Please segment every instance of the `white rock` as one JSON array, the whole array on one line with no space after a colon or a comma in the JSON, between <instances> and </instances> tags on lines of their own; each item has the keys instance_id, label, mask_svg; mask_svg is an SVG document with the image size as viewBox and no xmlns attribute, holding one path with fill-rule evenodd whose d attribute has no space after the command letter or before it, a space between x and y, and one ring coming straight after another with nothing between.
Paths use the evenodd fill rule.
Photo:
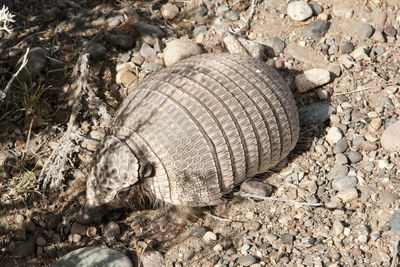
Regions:
<instances>
[{"instance_id":1,"label":"white rock","mask_svg":"<svg viewBox=\"0 0 400 267\"><path fill-rule=\"evenodd\" d=\"M287 7L287 15L292 19L296 21L302 21L307 19L312 16L312 10L310 6L304 1L292 1L294 2L290 2Z\"/></svg>"},{"instance_id":2,"label":"white rock","mask_svg":"<svg viewBox=\"0 0 400 267\"><path fill-rule=\"evenodd\" d=\"M351 51L350 56L356 60L362 60L367 59L369 58L367 54L368 48L367 46L363 46L356 48L352 53Z\"/></svg>"},{"instance_id":3,"label":"white rock","mask_svg":"<svg viewBox=\"0 0 400 267\"><path fill-rule=\"evenodd\" d=\"M312 69L304 72L304 73L297 75L295 79L295 84L299 92L302 93L306 92L314 88L318 87L327 83L330 81L330 72L324 69L315 68L317 69Z\"/></svg>"},{"instance_id":4,"label":"white rock","mask_svg":"<svg viewBox=\"0 0 400 267\"><path fill-rule=\"evenodd\" d=\"M341 199L342 199L343 202L347 202L352 200L358 197L358 193L356 189L354 188L350 188L346 189L337 193L336 196L337 197Z\"/></svg>"},{"instance_id":5,"label":"white rock","mask_svg":"<svg viewBox=\"0 0 400 267\"><path fill-rule=\"evenodd\" d=\"M344 67L348 69L352 67L354 65L354 61L353 59L350 55L344 54L345 55L341 55L338 59L339 64L343 65Z\"/></svg>"},{"instance_id":6,"label":"white rock","mask_svg":"<svg viewBox=\"0 0 400 267\"><path fill-rule=\"evenodd\" d=\"M188 57L201 54L202 51L199 45L196 44L187 39L181 38L183 39L177 39L172 41L167 44L165 49L164 50L164 61L166 66L168 66L172 65L180 60L181 60Z\"/></svg>"},{"instance_id":7,"label":"white rock","mask_svg":"<svg viewBox=\"0 0 400 267\"><path fill-rule=\"evenodd\" d=\"M209 231L205 233L203 237L203 240L207 243L211 243L217 240L217 237L215 233L211 231Z\"/></svg>"},{"instance_id":8,"label":"white rock","mask_svg":"<svg viewBox=\"0 0 400 267\"><path fill-rule=\"evenodd\" d=\"M328 143L332 146L334 146L343 136L342 131L337 127L331 127L328 131L327 136L326 134L326 139Z\"/></svg>"},{"instance_id":9,"label":"white rock","mask_svg":"<svg viewBox=\"0 0 400 267\"><path fill-rule=\"evenodd\" d=\"M161 13L164 18L168 19L172 19L179 13L179 9L176 5L169 3L165 4L161 7Z\"/></svg>"}]
</instances>

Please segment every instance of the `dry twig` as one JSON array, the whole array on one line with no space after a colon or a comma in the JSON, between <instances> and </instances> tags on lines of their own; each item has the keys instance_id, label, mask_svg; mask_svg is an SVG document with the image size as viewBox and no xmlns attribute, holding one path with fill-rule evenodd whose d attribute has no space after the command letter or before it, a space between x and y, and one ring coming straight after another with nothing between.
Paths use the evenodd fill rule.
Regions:
<instances>
[{"instance_id":1,"label":"dry twig","mask_svg":"<svg viewBox=\"0 0 400 267\"><path fill-rule=\"evenodd\" d=\"M14 80L19 74L21 70L25 67L28 62L28 61L27 57L29 53L29 49L28 47L23 58L23 60L19 68L16 73L14 73L12 77L8 83L7 83L6 87L2 92L0 89L0 102L6 97L7 93L10 88L12 83Z\"/></svg>"},{"instance_id":2,"label":"dry twig","mask_svg":"<svg viewBox=\"0 0 400 267\"><path fill-rule=\"evenodd\" d=\"M59 141L56 149L54 149L46 161L40 173L38 180L38 188L43 181L42 188L46 188L51 179L50 188L61 188L63 185L64 177L63 173L66 169L69 162L69 155L73 152L79 151L79 146L75 144L78 143L84 138L75 125L76 119L82 106L81 100L82 92L86 90L88 84L89 72L89 53L82 53L73 72L73 76L77 77L79 74L78 85L75 94L75 99L69 121L67 125L67 130ZM43 176L47 170L46 177ZM52 163L50 167L48 167L50 162Z\"/></svg>"},{"instance_id":3,"label":"dry twig","mask_svg":"<svg viewBox=\"0 0 400 267\"><path fill-rule=\"evenodd\" d=\"M265 197L247 193L242 192L238 192L233 194L241 197L254 198L262 200L267 200L281 202L288 203L293 205L310 206L317 207L323 205L320 203L314 203L300 202L292 200L275 198L276 197Z\"/></svg>"}]
</instances>

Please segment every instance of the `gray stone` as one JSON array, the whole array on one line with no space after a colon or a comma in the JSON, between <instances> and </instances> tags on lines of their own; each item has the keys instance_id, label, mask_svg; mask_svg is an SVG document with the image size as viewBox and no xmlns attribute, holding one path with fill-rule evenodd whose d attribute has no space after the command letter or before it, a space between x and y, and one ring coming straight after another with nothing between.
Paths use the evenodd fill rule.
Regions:
<instances>
[{"instance_id":1,"label":"gray stone","mask_svg":"<svg viewBox=\"0 0 400 267\"><path fill-rule=\"evenodd\" d=\"M310 2L309 5L311 8L313 12L313 16L314 14L315 16L323 12L323 9L321 5L315 2Z\"/></svg>"},{"instance_id":2,"label":"gray stone","mask_svg":"<svg viewBox=\"0 0 400 267\"><path fill-rule=\"evenodd\" d=\"M373 34L374 30L372 26L368 24L362 23L355 25L355 29L358 35L361 39L368 39Z\"/></svg>"},{"instance_id":3,"label":"gray stone","mask_svg":"<svg viewBox=\"0 0 400 267\"><path fill-rule=\"evenodd\" d=\"M311 8L307 3L306 1L291 1L287 6L287 15L292 19L296 21L302 21L307 19L311 17L313 12Z\"/></svg>"},{"instance_id":4,"label":"gray stone","mask_svg":"<svg viewBox=\"0 0 400 267\"><path fill-rule=\"evenodd\" d=\"M240 187L240 191L242 191L251 194L264 197L268 197L272 195L273 189L274 191L273 186L270 185L259 181L253 180L247 180L249 181L245 181Z\"/></svg>"},{"instance_id":5,"label":"gray stone","mask_svg":"<svg viewBox=\"0 0 400 267\"><path fill-rule=\"evenodd\" d=\"M387 25L383 30L386 35L389 36L396 36L397 32L396 28L391 25Z\"/></svg>"},{"instance_id":6,"label":"gray stone","mask_svg":"<svg viewBox=\"0 0 400 267\"><path fill-rule=\"evenodd\" d=\"M240 256L237 261L240 264L244 266L248 266L252 265L252 264L257 262L257 261L256 257L255 257L251 255L247 255L245 256Z\"/></svg>"},{"instance_id":7,"label":"gray stone","mask_svg":"<svg viewBox=\"0 0 400 267\"><path fill-rule=\"evenodd\" d=\"M110 249L106 248L94 247L85 247L73 251L63 256L51 265L51 267L81 267L96 266L119 267L133 267L133 265L129 258L125 255L115 250Z\"/></svg>"},{"instance_id":8,"label":"gray stone","mask_svg":"<svg viewBox=\"0 0 400 267\"><path fill-rule=\"evenodd\" d=\"M228 11L225 14L225 15L228 19L232 21L235 21L239 20L239 14L236 12L232 10Z\"/></svg>"},{"instance_id":9,"label":"gray stone","mask_svg":"<svg viewBox=\"0 0 400 267\"><path fill-rule=\"evenodd\" d=\"M328 50L328 54L331 55L335 54L339 49L337 45L336 47L335 43L334 45L331 45Z\"/></svg>"},{"instance_id":10,"label":"gray stone","mask_svg":"<svg viewBox=\"0 0 400 267\"><path fill-rule=\"evenodd\" d=\"M107 52L107 49L101 44L96 42L92 42L88 44L87 50L90 56L90 59L94 61L99 61L103 59Z\"/></svg>"},{"instance_id":11,"label":"gray stone","mask_svg":"<svg viewBox=\"0 0 400 267\"><path fill-rule=\"evenodd\" d=\"M284 234L283 236L282 234L281 241L283 244L287 244L289 245L293 244L295 237L292 235L288 234Z\"/></svg>"},{"instance_id":12,"label":"gray stone","mask_svg":"<svg viewBox=\"0 0 400 267\"><path fill-rule=\"evenodd\" d=\"M128 50L134 47L134 40L132 36L125 34L111 34L109 33L105 35L106 40L112 45L120 49L124 50Z\"/></svg>"},{"instance_id":13,"label":"gray stone","mask_svg":"<svg viewBox=\"0 0 400 267\"><path fill-rule=\"evenodd\" d=\"M201 34L207 32L207 26L205 25L201 25L195 28L194 29L192 33L194 38L195 37L196 37Z\"/></svg>"},{"instance_id":14,"label":"gray stone","mask_svg":"<svg viewBox=\"0 0 400 267\"><path fill-rule=\"evenodd\" d=\"M341 139L337 142L333 148L333 152L336 154L345 152L349 146L347 141L346 138L343 138Z\"/></svg>"},{"instance_id":15,"label":"gray stone","mask_svg":"<svg viewBox=\"0 0 400 267\"><path fill-rule=\"evenodd\" d=\"M185 258L188 260L192 259L194 257L195 253L195 251L191 249L192 250L188 250L185 255Z\"/></svg>"},{"instance_id":16,"label":"gray stone","mask_svg":"<svg viewBox=\"0 0 400 267\"><path fill-rule=\"evenodd\" d=\"M277 54L282 53L284 50L286 45L284 41L280 38L276 37L272 37L271 39L270 37L270 41L269 45L274 49Z\"/></svg>"},{"instance_id":17,"label":"gray stone","mask_svg":"<svg viewBox=\"0 0 400 267\"><path fill-rule=\"evenodd\" d=\"M326 21L322 20L315 20L306 26L303 33L305 37L311 38L312 39L316 41L318 41L325 35L328 30L330 26L330 23Z\"/></svg>"},{"instance_id":18,"label":"gray stone","mask_svg":"<svg viewBox=\"0 0 400 267\"><path fill-rule=\"evenodd\" d=\"M304 107L299 110L299 114L300 124L303 125L308 125L320 123L324 122L329 119L330 115L332 115L336 110L336 109L326 102L320 102L318 103L314 103Z\"/></svg>"},{"instance_id":19,"label":"gray stone","mask_svg":"<svg viewBox=\"0 0 400 267\"><path fill-rule=\"evenodd\" d=\"M156 56L156 53L154 49L149 45L145 43L143 43L140 50L140 54L143 58L144 57Z\"/></svg>"},{"instance_id":20,"label":"gray stone","mask_svg":"<svg viewBox=\"0 0 400 267\"><path fill-rule=\"evenodd\" d=\"M371 35L373 36L370 36L371 39L378 42L386 42L386 39L382 31L376 30L378 31L376 31ZM366 39L368 38L363 38Z\"/></svg>"},{"instance_id":21,"label":"gray stone","mask_svg":"<svg viewBox=\"0 0 400 267\"><path fill-rule=\"evenodd\" d=\"M163 38L166 34L157 26L146 23L142 21L138 21L134 26L139 33L144 42L148 44L153 44L156 38Z\"/></svg>"},{"instance_id":22,"label":"gray stone","mask_svg":"<svg viewBox=\"0 0 400 267\"><path fill-rule=\"evenodd\" d=\"M139 266L146 267L156 267L165 266L164 259L160 252L156 251L147 251L142 255L141 259L141 263L143 263Z\"/></svg>"},{"instance_id":23,"label":"gray stone","mask_svg":"<svg viewBox=\"0 0 400 267\"><path fill-rule=\"evenodd\" d=\"M114 16L107 19L106 21L109 26L112 27L118 26L120 24L124 21L124 16L122 15L116 15L118 16Z\"/></svg>"},{"instance_id":24,"label":"gray stone","mask_svg":"<svg viewBox=\"0 0 400 267\"><path fill-rule=\"evenodd\" d=\"M356 136L353 141L353 146L361 146L363 143L364 142L366 141L364 137L365 136Z\"/></svg>"},{"instance_id":25,"label":"gray stone","mask_svg":"<svg viewBox=\"0 0 400 267\"><path fill-rule=\"evenodd\" d=\"M355 188L357 184L357 178L354 176L341 176L343 177L338 177L333 180L332 183L332 188L338 191L342 191L346 189L353 188Z\"/></svg>"},{"instance_id":26,"label":"gray stone","mask_svg":"<svg viewBox=\"0 0 400 267\"><path fill-rule=\"evenodd\" d=\"M346 41L341 43L339 48L340 52L344 54L348 54L352 52L354 50L354 46L352 42Z\"/></svg>"},{"instance_id":27,"label":"gray stone","mask_svg":"<svg viewBox=\"0 0 400 267\"><path fill-rule=\"evenodd\" d=\"M400 211L395 211L397 212L394 212L390 219L390 230L395 233L399 233L400 231Z\"/></svg>"},{"instance_id":28,"label":"gray stone","mask_svg":"<svg viewBox=\"0 0 400 267\"><path fill-rule=\"evenodd\" d=\"M25 82L31 79L33 80L45 69L47 64L48 64L48 60L47 58L48 52L44 49L40 47L35 47L31 49L30 50L27 56L27 60L28 60L26 65L21 71L18 77L19 80ZM17 70L22 62L23 57L21 57L18 62L16 66Z\"/></svg>"},{"instance_id":29,"label":"gray stone","mask_svg":"<svg viewBox=\"0 0 400 267\"><path fill-rule=\"evenodd\" d=\"M206 7L202 5L192 11L190 15L190 18L194 20L198 19L204 16L207 12L208 11Z\"/></svg>"},{"instance_id":30,"label":"gray stone","mask_svg":"<svg viewBox=\"0 0 400 267\"><path fill-rule=\"evenodd\" d=\"M345 176L347 175L349 171L348 167L341 165L336 165L331 169L327 175L328 180L332 180L336 178Z\"/></svg>"},{"instance_id":31,"label":"gray stone","mask_svg":"<svg viewBox=\"0 0 400 267\"><path fill-rule=\"evenodd\" d=\"M360 162L363 158L363 157L362 153L361 153L357 151L350 151L348 155L348 157L351 163L356 163Z\"/></svg>"}]
</instances>

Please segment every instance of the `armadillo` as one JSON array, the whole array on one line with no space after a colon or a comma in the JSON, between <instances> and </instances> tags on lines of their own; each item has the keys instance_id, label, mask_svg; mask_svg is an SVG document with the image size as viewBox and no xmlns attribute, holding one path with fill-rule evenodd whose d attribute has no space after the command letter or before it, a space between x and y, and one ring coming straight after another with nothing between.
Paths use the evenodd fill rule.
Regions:
<instances>
[{"instance_id":1,"label":"armadillo","mask_svg":"<svg viewBox=\"0 0 400 267\"><path fill-rule=\"evenodd\" d=\"M154 74L137 87L122 103L108 132L95 153L95 164L91 170L87 181L86 198L82 221L93 219L89 211L106 205L116 207L116 202L127 201L126 195L133 196L137 203L150 202L161 202L177 206L200 207L219 204L222 196L247 179L264 172L276 165L295 147L299 133L298 114L294 98L285 81L275 69L256 59L243 56L219 53L212 53L191 57L181 61Z\"/></svg>"}]
</instances>

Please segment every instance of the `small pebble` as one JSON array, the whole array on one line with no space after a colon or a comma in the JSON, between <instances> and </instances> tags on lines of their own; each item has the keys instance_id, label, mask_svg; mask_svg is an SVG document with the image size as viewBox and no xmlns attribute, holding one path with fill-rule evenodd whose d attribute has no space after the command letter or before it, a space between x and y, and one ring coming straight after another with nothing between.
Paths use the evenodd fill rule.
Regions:
<instances>
[{"instance_id":1,"label":"small pebble","mask_svg":"<svg viewBox=\"0 0 400 267\"><path fill-rule=\"evenodd\" d=\"M378 145L376 143L368 142L370 141L366 141L362 142L362 147L364 151L374 151L378 149Z\"/></svg>"},{"instance_id":2,"label":"small pebble","mask_svg":"<svg viewBox=\"0 0 400 267\"><path fill-rule=\"evenodd\" d=\"M354 188L349 188L338 192L336 195L336 197L341 198L343 202L347 202L352 200L358 197L358 193L356 189Z\"/></svg>"},{"instance_id":3,"label":"small pebble","mask_svg":"<svg viewBox=\"0 0 400 267\"><path fill-rule=\"evenodd\" d=\"M384 31L384 33L388 36L396 36L397 32L396 28L391 25L389 25L385 27L383 31Z\"/></svg>"},{"instance_id":4,"label":"small pebble","mask_svg":"<svg viewBox=\"0 0 400 267\"><path fill-rule=\"evenodd\" d=\"M344 230L344 226L342 222L341 221L336 219L333 223L332 227L332 231L335 236L339 236L343 231Z\"/></svg>"},{"instance_id":5,"label":"small pebble","mask_svg":"<svg viewBox=\"0 0 400 267\"><path fill-rule=\"evenodd\" d=\"M377 30L377 31L374 32L370 38L375 41L380 42L386 42L386 39L382 31Z\"/></svg>"},{"instance_id":6,"label":"small pebble","mask_svg":"<svg viewBox=\"0 0 400 267\"><path fill-rule=\"evenodd\" d=\"M124 16L122 15L116 15L118 16L111 17L106 20L106 21L110 27L114 27L119 25L120 24L124 21Z\"/></svg>"},{"instance_id":7,"label":"small pebble","mask_svg":"<svg viewBox=\"0 0 400 267\"><path fill-rule=\"evenodd\" d=\"M303 93L315 88L323 85L329 82L330 82L330 75L329 71L322 69L310 69L312 70L308 70L303 73L296 76L295 80L295 84L298 90L298 92Z\"/></svg>"},{"instance_id":8,"label":"small pebble","mask_svg":"<svg viewBox=\"0 0 400 267\"><path fill-rule=\"evenodd\" d=\"M343 177L338 177L332 180L332 188L338 191L342 191L351 188L355 188L357 184L357 178L353 176L341 176Z\"/></svg>"},{"instance_id":9,"label":"small pebble","mask_svg":"<svg viewBox=\"0 0 400 267\"><path fill-rule=\"evenodd\" d=\"M351 163L356 163L360 162L363 158L363 157L362 153L361 153L357 151L350 151L348 155L348 157Z\"/></svg>"},{"instance_id":10,"label":"small pebble","mask_svg":"<svg viewBox=\"0 0 400 267\"><path fill-rule=\"evenodd\" d=\"M308 4L306 1L291 1L287 6L287 15L292 19L296 21L302 21L307 19L311 17L313 13L312 9Z\"/></svg>"},{"instance_id":11,"label":"small pebble","mask_svg":"<svg viewBox=\"0 0 400 267\"><path fill-rule=\"evenodd\" d=\"M146 23L142 21L138 21L134 26L135 28L139 33L144 42L148 44L153 44L156 38L162 38L166 35L165 34L162 30L162 29L157 26Z\"/></svg>"},{"instance_id":12,"label":"small pebble","mask_svg":"<svg viewBox=\"0 0 400 267\"><path fill-rule=\"evenodd\" d=\"M107 33L106 35L105 33L105 37L107 41L107 42L116 47L123 50L128 50L134 47L134 40L132 36L124 34L113 34Z\"/></svg>"},{"instance_id":13,"label":"small pebble","mask_svg":"<svg viewBox=\"0 0 400 267\"><path fill-rule=\"evenodd\" d=\"M339 64L343 65L345 68L349 69L354 66L354 60L350 55L344 54L346 55L341 55L338 59Z\"/></svg>"},{"instance_id":14,"label":"small pebble","mask_svg":"<svg viewBox=\"0 0 400 267\"><path fill-rule=\"evenodd\" d=\"M206 16L207 11L208 11L206 7L202 5L197 8L196 8L191 12L190 17L192 20L196 20L204 16L205 14Z\"/></svg>"},{"instance_id":15,"label":"small pebble","mask_svg":"<svg viewBox=\"0 0 400 267\"><path fill-rule=\"evenodd\" d=\"M288 234L284 234L283 236L282 234L281 241L284 244L289 244L289 245L293 244L294 240L295 239L293 235Z\"/></svg>"},{"instance_id":16,"label":"small pebble","mask_svg":"<svg viewBox=\"0 0 400 267\"><path fill-rule=\"evenodd\" d=\"M207 32L207 26L205 25L201 25L197 27L192 31L193 37L195 37L199 36L199 35L204 33Z\"/></svg>"},{"instance_id":17,"label":"small pebble","mask_svg":"<svg viewBox=\"0 0 400 267\"><path fill-rule=\"evenodd\" d=\"M240 256L237 260L237 262L243 266L249 266L257 262L257 260L254 256L250 255L245 255L247 256Z\"/></svg>"},{"instance_id":18,"label":"small pebble","mask_svg":"<svg viewBox=\"0 0 400 267\"><path fill-rule=\"evenodd\" d=\"M103 232L103 236L106 240L110 242L111 241L118 240L120 235L120 229L119 225L115 222L111 221L104 227Z\"/></svg>"},{"instance_id":19,"label":"small pebble","mask_svg":"<svg viewBox=\"0 0 400 267\"><path fill-rule=\"evenodd\" d=\"M341 130L337 127L331 127L328 131L328 132L326 136L326 141L332 146L334 146L339 140L343 138L343 135Z\"/></svg>"},{"instance_id":20,"label":"small pebble","mask_svg":"<svg viewBox=\"0 0 400 267\"><path fill-rule=\"evenodd\" d=\"M193 258L195 254L195 251L193 250L188 250L185 255L185 257L188 261L189 260Z\"/></svg>"},{"instance_id":21,"label":"small pebble","mask_svg":"<svg viewBox=\"0 0 400 267\"><path fill-rule=\"evenodd\" d=\"M349 146L347 141L346 138L341 138L335 145L333 149L334 154L342 153L346 151Z\"/></svg>"},{"instance_id":22,"label":"small pebble","mask_svg":"<svg viewBox=\"0 0 400 267\"><path fill-rule=\"evenodd\" d=\"M264 197L268 197L271 196L274 189L273 186L269 185L269 184L254 180L247 180L240 186L240 190L246 193Z\"/></svg>"},{"instance_id":23,"label":"small pebble","mask_svg":"<svg viewBox=\"0 0 400 267\"><path fill-rule=\"evenodd\" d=\"M322 13L323 11L323 9L321 5L315 2L310 2L309 4L313 12L313 15L317 15Z\"/></svg>"},{"instance_id":24,"label":"small pebble","mask_svg":"<svg viewBox=\"0 0 400 267\"><path fill-rule=\"evenodd\" d=\"M90 56L90 59L96 62L97 61L99 61L103 59L107 52L107 50L102 44L94 42L90 42L87 48L87 50Z\"/></svg>"},{"instance_id":25,"label":"small pebble","mask_svg":"<svg viewBox=\"0 0 400 267\"><path fill-rule=\"evenodd\" d=\"M324 122L329 119L330 115L332 115L336 110L335 108L331 106L328 102L318 102L320 103L315 103L311 104L299 109L299 116L300 124L303 125L308 125L320 123Z\"/></svg>"},{"instance_id":26,"label":"small pebble","mask_svg":"<svg viewBox=\"0 0 400 267\"><path fill-rule=\"evenodd\" d=\"M165 261L163 256L160 252L156 251L145 251L141 257L141 266L146 267L154 267L165 266ZM114 266L118 266L118 267L120 266L116 265Z\"/></svg>"},{"instance_id":27,"label":"small pebble","mask_svg":"<svg viewBox=\"0 0 400 267\"><path fill-rule=\"evenodd\" d=\"M175 4L167 3L161 7L161 14L164 18L168 19L172 19L176 17L177 14L178 16L179 10L179 9Z\"/></svg>"},{"instance_id":28,"label":"small pebble","mask_svg":"<svg viewBox=\"0 0 400 267\"><path fill-rule=\"evenodd\" d=\"M239 14L236 12L232 10L228 11L225 14L225 15L228 19L232 21L235 21L239 20Z\"/></svg>"},{"instance_id":29,"label":"small pebble","mask_svg":"<svg viewBox=\"0 0 400 267\"><path fill-rule=\"evenodd\" d=\"M324 37L330 26L330 23L324 20L315 20L307 25L305 28L303 33L305 37L307 37L312 39L316 41L318 41L323 37Z\"/></svg>"},{"instance_id":30,"label":"small pebble","mask_svg":"<svg viewBox=\"0 0 400 267\"><path fill-rule=\"evenodd\" d=\"M216 241L217 240L217 236L214 232L210 231L209 231L205 233L203 237L203 240L207 243L211 243Z\"/></svg>"},{"instance_id":31,"label":"small pebble","mask_svg":"<svg viewBox=\"0 0 400 267\"><path fill-rule=\"evenodd\" d=\"M362 23L361 24L357 24L355 27L355 29L358 35L361 39L368 39L373 34L374 30L372 26L368 24Z\"/></svg>"},{"instance_id":32,"label":"small pebble","mask_svg":"<svg viewBox=\"0 0 400 267\"><path fill-rule=\"evenodd\" d=\"M399 199L399 195L398 194L384 191L379 193L379 197L382 203L387 204L391 204L395 202L395 201Z\"/></svg>"},{"instance_id":33,"label":"small pebble","mask_svg":"<svg viewBox=\"0 0 400 267\"><path fill-rule=\"evenodd\" d=\"M354 52L354 46L352 42L346 41L341 43L339 49L342 54L350 54L353 50Z\"/></svg>"},{"instance_id":34,"label":"small pebble","mask_svg":"<svg viewBox=\"0 0 400 267\"><path fill-rule=\"evenodd\" d=\"M156 56L156 53L154 49L149 45L145 43L143 43L140 49L140 54L143 58L144 57Z\"/></svg>"}]
</instances>

